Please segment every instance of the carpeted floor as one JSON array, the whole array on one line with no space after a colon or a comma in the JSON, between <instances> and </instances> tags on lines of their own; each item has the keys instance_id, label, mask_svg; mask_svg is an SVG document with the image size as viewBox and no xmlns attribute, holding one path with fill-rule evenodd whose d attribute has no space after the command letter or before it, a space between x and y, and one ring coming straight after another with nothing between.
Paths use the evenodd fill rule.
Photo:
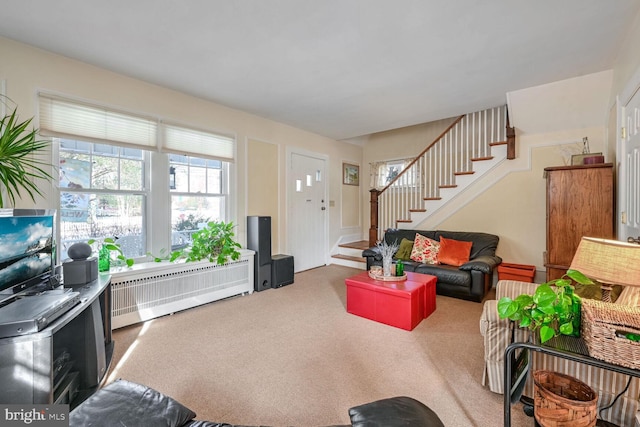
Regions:
<instances>
[{"instance_id":1,"label":"carpeted floor","mask_svg":"<svg viewBox=\"0 0 640 427\"><path fill-rule=\"evenodd\" d=\"M405 395L418 399L433 409L448 427L499 426L503 424L503 398L482 387L483 344L478 325L483 305L438 295L436 312L410 332L347 314L344 279L361 271L334 265L295 274L295 284L213 303L140 324L114 331L116 346L109 379L122 378L151 386L173 397L195 411L198 419L249 425L294 426L314 426L349 423L348 407L387 397ZM533 425L533 420L524 415L519 404L512 407L513 427Z\"/></svg>"}]
</instances>

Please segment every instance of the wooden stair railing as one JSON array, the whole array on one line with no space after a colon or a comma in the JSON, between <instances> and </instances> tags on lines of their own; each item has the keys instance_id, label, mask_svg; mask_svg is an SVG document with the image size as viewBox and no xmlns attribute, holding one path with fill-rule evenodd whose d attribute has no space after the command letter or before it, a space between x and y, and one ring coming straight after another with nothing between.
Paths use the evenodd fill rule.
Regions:
<instances>
[{"instance_id":1,"label":"wooden stair railing","mask_svg":"<svg viewBox=\"0 0 640 427\"><path fill-rule=\"evenodd\" d=\"M410 212L424 212L424 200L439 200L439 189L456 187L455 176L474 174L472 163L476 161L491 159L490 146L500 144L507 144L507 159L515 159L515 131L510 125L506 105L464 115L459 117L381 190L375 188L370 190L370 218L369 243L371 247L381 238L380 227L384 229L395 226L400 222L409 222Z\"/></svg>"}]
</instances>

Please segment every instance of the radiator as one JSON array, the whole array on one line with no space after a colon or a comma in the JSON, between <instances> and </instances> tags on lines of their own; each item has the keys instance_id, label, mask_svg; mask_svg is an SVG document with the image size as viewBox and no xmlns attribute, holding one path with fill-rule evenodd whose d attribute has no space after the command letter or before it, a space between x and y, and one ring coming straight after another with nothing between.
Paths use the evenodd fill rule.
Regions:
<instances>
[{"instance_id":1,"label":"radiator","mask_svg":"<svg viewBox=\"0 0 640 427\"><path fill-rule=\"evenodd\" d=\"M241 259L220 265L206 261L184 263L154 262L134 264L131 268L111 272L112 320L112 328L115 329L236 295L251 294L254 289L253 269L254 252L249 250L241 250Z\"/></svg>"}]
</instances>

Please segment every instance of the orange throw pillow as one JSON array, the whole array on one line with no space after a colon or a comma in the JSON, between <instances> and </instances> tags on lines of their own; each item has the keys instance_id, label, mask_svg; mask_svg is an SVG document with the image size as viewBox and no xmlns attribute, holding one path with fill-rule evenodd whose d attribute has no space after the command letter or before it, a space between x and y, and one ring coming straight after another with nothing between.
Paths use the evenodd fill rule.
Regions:
<instances>
[{"instance_id":1,"label":"orange throw pillow","mask_svg":"<svg viewBox=\"0 0 640 427\"><path fill-rule=\"evenodd\" d=\"M469 258L472 246L472 242L459 241L440 237L440 249L438 255L438 260L441 264L445 264L455 266L460 266L469 261Z\"/></svg>"}]
</instances>

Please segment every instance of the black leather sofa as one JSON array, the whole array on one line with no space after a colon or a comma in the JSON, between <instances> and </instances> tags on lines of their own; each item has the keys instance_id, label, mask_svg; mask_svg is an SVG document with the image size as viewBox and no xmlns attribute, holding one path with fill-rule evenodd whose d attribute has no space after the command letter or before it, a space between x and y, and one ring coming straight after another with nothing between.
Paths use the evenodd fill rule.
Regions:
<instances>
[{"instance_id":1,"label":"black leather sofa","mask_svg":"<svg viewBox=\"0 0 640 427\"><path fill-rule=\"evenodd\" d=\"M175 400L149 387L124 380L117 380L99 390L71 411L69 418L69 427L120 427L124 426L137 427L161 427L165 426L186 427L244 427L237 425L208 421L195 420L196 414L191 410ZM402 426L423 427L444 427L443 423L432 410L417 400L408 397L400 396L360 405L349 409L350 426L363 427L398 427ZM213 405L216 399L211 399Z\"/></svg>"},{"instance_id":2,"label":"black leather sofa","mask_svg":"<svg viewBox=\"0 0 640 427\"><path fill-rule=\"evenodd\" d=\"M459 267L439 264L435 265L419 263L414 261L403 261L405 271L409 271L437 276L436 290L437 294L478 302L481 302L491 286L494 270L503 260L495 254L499 240L498 236L492 234L477 232L459 232L435 230L431 231L402 229L388 229L384 236L384 241L391 245L395 242L399 245L403 238L414 241L416 233L437 241L442 237L455 240L472 242L472 246L469 261ZM373 247L363 251L362 256L367 259L367 271L374 265L382 265L382 257L377 247Z\"/></svg>"}]
</instances>

